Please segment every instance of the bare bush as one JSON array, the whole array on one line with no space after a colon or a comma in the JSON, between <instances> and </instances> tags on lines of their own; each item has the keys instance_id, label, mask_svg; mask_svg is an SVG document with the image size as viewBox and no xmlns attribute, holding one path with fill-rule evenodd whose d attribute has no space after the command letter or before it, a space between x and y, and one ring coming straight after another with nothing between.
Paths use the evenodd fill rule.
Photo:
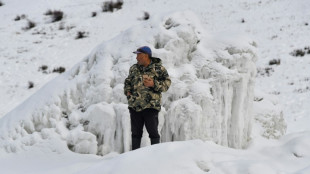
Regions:
<instances>
[{"instance_id":1,"label":"bare bush","mask_svg":"<svg viewBox=\"0 0 310 174\"><path fill-rule=\"evenodd\" d=\"M115 8L117 10L118 10L122 8L123 2L122 0L118 0L117 2L109 1L103 3L101 7L102 8L102 12L113 12Z\"/></svg>"},{"instance_id":2,"label":"bare bush","mask_svg":"<svg viewBox=\"0 0 310 174\"><path fill-rule=\"evenodd\" d=\"M18 21L22 19L21 18L19 15L15 17L14 20L14 21Z\"/></svg>"},{"instance_id":3,"label":"bare bush","mask_svg":"<svg viewBox=\"0 0 310 174\"><path fill-rule=\"evenodd\" d=\"M65 72L65 68L63 67L57 67L59 68L54 68L53 71L53 73L57 73L55 72L60 73L61 73Z\"/></svg>"},{"instance_id":4,"label":"bare bush","mask_svg":"<svg viewBox=\"0 0 310 174\"><path fill-rule=\"evenodd\" d=\"M307 54L310 54L310 47L305 47L304 49Z\"/></svg>"},{"instance_id":5,"label":"bare bush","mask_svg":"<svg viewBox=\"0 0 310 174\"><path fill-rule=\"evenodd\" d=\"M81 39L87 37L87 34L89 34L84 31L78 31L76 36L75 39Z\"/></svg>"},{"instance_id":6,"label":"bare bush","mask_svg":"<svg viewBox=\"0 0 310 174\"><path fill-rule=\"evenodd\" d=\"M299 49L295 50L290 54L293 56L298 57L298 56L302 57L306 54L305 53L303 50Z\"/></svg>"},{"instance_id":7,"label":"bare bush","mask_svg":"<svg viewBox=\"0 0 310 174\"><path fill-rule=\"evenodd\" d=\"M148 20L150 17L150 16L148 12L144 12L144 15L142 19L144 20Z\"/></svg>"},{"instance_id":8,"label":"bare bush","mask_svg":"<svg viewBox=\"0 0 310 174\"><path fill-rule=\"evenodd\" d=\"M56 22L62 20L63 18L63 12L61 11L54 11L52 17L52 22Z\"/></svg>"},{"instance_id":9,"label":"bare bush","mask_svg":"<svg viewBox=\"0 0 310 174\"><path fill-rule=\"evenodd\" d=\"M275 71L274 70L272 67L268 67L264 68L258 68L257 71L257 75L266 76L271 76L271 73Z\"/></svg>"},{"instance_id":10,"label":"bare bush","mask_svg":"<svg viewBox=\"0 0 310 174\"><path fill-rule=\"evenodd\" d=\"M43 66L39 67L40 68L38 69L43 71L48 69L48 66L46 65L41 65Z\"/></svg>"},{"instance_id":11,"label":"bare bush","mask_svg":"<svg viewBox=\"0 0 310 174\"><path fill-rule=\"evenodd\" d=\"M31 81L29 81L28 84L28 89L30 89L34 87L34 83Z\"/></svg>"},{"instance_id":12,"label":"bare bush","mask_svg":"<svg viewBox=\"0 0 310 174\"><path fill-rule=\"evenodd\" d=\"M293 91L296 93L304 93L310 91L310 87L308 85L306 88L302 88L296 89Z\"/></svg>"},{"instance_id":13,"label":"bare bush","mask_svg":"<svg viewBox=\"0 0 310 174\"><path fill-rule=\"evenodd\" d=\"M35 27L36 25L36 23L30 20L28 20L26 27L22 28L25 30L29 30Z\"/></svg>"},{"instance_id":14,"label":"bare bush","mask_svg":"<svg viewBox=\"0 0 310 174\"><path fill-rule=\"evenodd\" d=\"M92 12L91 16L94 17L98 16L97 15L97 12Z\"/></svg>"},{"instance_id":15,"label":"bare bush","mask_svg":"<svg viewBox=\"0 0 310 174\"><path fill-rule=\"evenodd\" d=\"M114 2L114 8L118 10L122 8L123 2L122 0L118 0L115 4Z\"/></svg>"},{"instance_id":16,"label":"bare bush","mask_svg":"<svg viewBox=\"0 0 310 174\"><path fill-rule=\"evenodd\" d=\"M55 10L53 11L49 9L48 11L44 13L44 15L51 16L52 20L52 22L54 22L61 21L63 19L64 15L64 13L60 10Z\"/></svg>"},{"instance_id":17,"label":"bare bush","mask_svg":"<svg viewBox=\"0 0 310 174\"><path fill-rule=\"evenodd\" d=\"M300 56L298 57L302 57L306 54L310 54L310 47L306 47L303 49L297 49L290 53L290 55L297 57Z\"/></svg>"},{"instance_id":18,"label":"bare bush","mask_svg":"<svg viewBox=\"0 0 310 174\"><path fill-rule=\"evenodd\" d=\"M274 59L269 61L269 65L280 65L280 61L281 63L280 59Z\"/></svg>"},{"instance_id":19,"label":"bare bush","mask_svg":"<svg viewBox=\"0 0 310 174\"><path fill-rule=\"evenodd\" d=\"M41 71L45 74L49 73L47 72L48 66L47 65L43 65L39 67L39 71Z\"/></svg>"},{"instance_id":20,"label":"bare bush","mask_svg":"<svg viewBox=\"0 0 310 174\"><path fill-rule=\"evenodd\" d=\"M0 6L4 6L4 4L1 0L0 2Z\"/></svg>"}]
</instances>

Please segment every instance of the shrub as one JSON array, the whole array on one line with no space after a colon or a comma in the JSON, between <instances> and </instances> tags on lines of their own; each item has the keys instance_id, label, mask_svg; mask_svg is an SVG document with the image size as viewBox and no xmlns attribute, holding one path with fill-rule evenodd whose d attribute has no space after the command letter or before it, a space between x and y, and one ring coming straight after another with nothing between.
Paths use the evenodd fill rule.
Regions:
<instances>
[{"instance_id":1,"label":"shrub","mask_svg":"<svg viewBox=\"0 0 310 174\"><path fill-rule=\"evenodd\" d=\"M269 67L267 67L266 66L265 71L268 77L269 76L270 76L272 71L273 72L274 72L273 68Z\"/></svg>"},{"instance_id":2,"label":"shrub","mask_svg":"<svg viewBox=\"0 0 310 174\"><path fill-rule=\"evenodd\" d=\"M1 0L0 2L0 6L3 6L4 4Z\"/></svg>"},{"instance_id":3,"label":"shrub","mask_svg":"<svg viewBox=\"0 0 310 174\"><path fill-rule=\"evenodd\" d=\"M123 2L122 0L118 0L115 4L114 2L114 8L116 8L118 10L122 8Z\"/></svg>"},{"instance_id":4,"label":"shrub","mask_svg":"<svg viewBox=\"0 0 310 174\"><path fill-rule=\"evenodd\" d=\"M123 2L122 0L118 0L117 2L109 1L103 3L101 9L102 7L102 12L113 12L115 8L116 9L118 10L122 8Z\"/></svg>"},{"instance_id":5,"label":"shrub","mask_svg":"<svg viewBox=\"0 0 310 174\"><path fill-rule=\"evenodd\" d=\"M61 11L54 11L52 17L52 22L56 22L62 20L63 18L63 12Z\"/></svg>"},{"instance_id":6,"label":"shrub","mask_svg":"<svg viewBox=\"0 0 310 174\"><path fill-rule=\"evenodd\" d=\"M310 91L310 87L308 85L306 88L302 88L296 89L293 91L296 93L304 93Z\"/></svg>"},{"instance_id":7,"label":"shrub","mask_svg":"<svg viewBox=\"0 0 310 174\"><path fill-rule=\"evenodd\" d=\"M39 71L40 70L44 71L48 69L48 66L46 65L41 65L43 66L39 67Z\"/></svg>"},{"instance_id":8,"label":"shrub","mask_svg":"<svg viewBox=\"0 0 310 174\"><path fill-rule=\"evenodd\" d=\"M265 98L261 97L254 97L254 101L257 101L258 102L263 100Z\"/></svg>"},{"instance_id":9,"label":"shrub","mask_svg":"<svg viewBox=\"0 0 310 174\"><path fill-rule=\"evenodd\" d=\"M53 73L58 72L56 73L61 73L65 72L65 68L63 67L57 67L59 68L54 68L53 71Z\"/></svg>"},{"instance_id":10,"label":"shrub","mask_svg":"<svg viewBox=\"0 0 310 174\"><path fill-rule=\"evenodd\" d=\"M21 18L20 16L16 16L14 20L14 21L18 21L22 19Z\"/></svg>"},{"instance_id":11,"label":"shrub","mask_svg":"<svg viewBox=\"0 0 310 174\"><path fill-rule=\"evenodd\" d=\"M28 20L26 27L22 28L25 30L28 30L35 27L36 25L36 23L30 20Z\"/></svg>"},{"instance_id":12,"label":"shrub","mask_svg":"<svg viewBox=\"0 0 310 174\"><path fill-rule=\"evenodd\" d=\"M144 15L142 19L144 20L148 20L150 17L150 16L148 12L144 12Z\"/></svg>"},{"instance_id":13,"label":"shrub","mask_svg":"<svg viewBox=\"0 0 310 174\"><path fill-rule=\"evenodd\" d=\"M111 1L107 1L109 2L104 2L102 5L102 12L113 12L113 2Z\"/></svg>"},{"instance_id":14,"label":"shrub","mask_svg":"<svg viewBox=\"0 0 310 174\"><path fill-rule=\"evenodd\" d=\"M304 47L304 49L297 49L290 53L290 55L297 57L299 56L302 57L306 54L310 54L310 47L308 46L309 47Z\"/></svg>"},{"instance_id":15,"label":"shrub","mask_svg":"<svg viewBox=\"0 0 310 174\"><path fill-rule=\"evenodd\" d=\"M269 61L269 65L280 65L280 59L274 59Z\"/></svg>"},{"instance_id":16,"label":"shrub","mask_svg":"<svg viewBox=\"0 0 310 174\"><path fill-rule=\"evenodd\" d=\"M258 68L257 70L257 74L263 76L270 76L273 71L274 73L274 69L271 67L268 67L264 68Z\"/></svg>"},{"instance_id":17,"label":"shrub","mask_svg":"<svg viewBox=\"0 0 310 174\"><path fill-rule=\"evenodd\" d=\"M51 16L52 20L52 22L62 21L61 20L63 19L64 13L62 11L58 10L53 10L55 11L49 10L45 13L44 14L44 15Z\"/></svg>"},{"instance_id":18,"label":"shrub","mask_svg":"<svg viewBox=\"0 0 310 174\"><path fill-rule=\"evenodd\" d=\"M305 25L308 26L309 25L306 21Z\"/></svg>"},{"instance_id":19,"label":"shrub","mask_svg":"<svg viewBox=\"0 0 310 174\"><path fill-rule=\"evenodd\" d=\"M90 16L95 17L97 16L97 12L92 12L92 15Z\"/></svg>"},{"instance_id":20,"label":"shrub","mask_svg":"<svg viewBox=\"0 0 310 174\"><path fill-rule=\"evenodd\" d=\"M52 18L52 22L56 22L62 20L63 18L63 12L61 11L53 11Z\"/></svg>"},{"instance_id":21,"label":"shrub","mask_svg":"<svg viewBox=\"0 0 310 174\"><path fill-rule=\"evenodd\" d=\"M244 23L245 23L245 19L242 18L241 22Z\"/></svg>"},{"instance_id":22,"label":"shrub","mask_svg":"<svg viewBox=\"0 0 310 174\"><path fill-rule=\"evenodd\" d=\"M48 66L46 65L41 65L43 66L39 67L39 71L41 71L45 74L49 73L47 72Z\"/></svg>"},{"instance_id":23,"label":"shrub","mask_svg":"<svg viewBox=\"0 0 310 174\"><path fill-rule=\"evenodd\" d=\"M30 89L34 87L34 83L31 81L29 81L28 84L28 89Z\"/></svg>"},{"instance_id":24,"label":"shrub","mask_svg":"<svg viewBox=\"0 0 310 174\"><path fill-rule=\"evenodd\" d=\"M76 35L75 39L81 39L87 37L86 35L87 33L83 31L78 31L77 33L77 37Z\"/></svg>"},{"instance_id":25,"label":"shrub","mask_svg":"<svg viewBox=\"0 0 310 174\"><path fill-rule=\"evenodd\" d=\"M302 50L302 49L299 49L295 50L292 52L291 53L292 56L299 57L297 56L303 57L305 55L305 51Z\"/></svg>"},{"instance_id":26,"label":"shrub","mask_svg":"<svg viewBox=\"0 0 310 174\"><path fill-rule=\"evenodd\" d=\"M310 47L305 47L304 49L307 54L310 54Z\"/></svg>"}]
</instances>

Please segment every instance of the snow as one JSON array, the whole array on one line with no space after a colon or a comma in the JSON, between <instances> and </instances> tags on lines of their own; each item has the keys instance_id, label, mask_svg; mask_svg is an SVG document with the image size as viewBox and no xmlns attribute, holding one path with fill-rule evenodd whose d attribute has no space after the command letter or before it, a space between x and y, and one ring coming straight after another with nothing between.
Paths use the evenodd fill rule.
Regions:
<instances>
[{"instance_id":1,"label":"snow","mask_svg":"<svg viewBox=\"0 0 310 174\"><path fill-rule=\"evenodd\" d=\"M229 1L221 0L214 2L194 0L189 3L185 1L125 1L122 9L111 13L100 13L100 1L33 1L21 2L10 0L0 7L1 20L0 29L1 44L0 75L1 96L0 105L0 165L3 172L10 173L186 173L309 173L309 103L309 54L302 57L293 57L290 53L294 50L309 46L307 41L309 17L309 3L305 0L300 0L294 3L288 0L268 1ZM145 131L141 150L130 151L130 121L122 84L128 72L129 66L135 62L134 56L131 52L141 45L150 45L154 51L155 56L162 59L172 79L172 88L164 95L159 127L163 143L151 147ZM50 23L49 17L42 15L48 9L60 9L65 12L64 25L69 29L62 31L57 29L61 23ZM27 20L13 21L16 15L27 14L28 18L37 22L37 27L28 31L22 31ZM76 32L82 30L89 31L88 37L80 40L74 40ZM51 73L52 69L60 66L66 67L66 73L59 75ZM151 18L147 21L140 20L144 10L150 12ZM281 59L281 65L267 65L271 59ZM48 65L47 74L37 70L41 65ZM34 88L26 89L29 81L34 81ZM91 18L92 11L99 13L97 17ZM267 67L272 69L268 75L265 71ZM224 146L244 149L233 149Z\"/></svg>"},{"instance_id":2,"label":"snow","mask_svg":"<svg viewBox=\"0 0 310 174\"><path fill-rule=\"evenodd\" d=\"M205 42L217 43L218 41L205 37L197 18L192 12L179 12L163 17L161 23L156 19L129 29L120 35L98 46L91 54L69 71L50 82L27 101L19 106L21 109L14 110L6 115L0 124L0 128L4 128L0 134L1 139L9 139L16 136L14 143L8 143L4 141L2 146L9 152L24 149L25 144L22 140L29 136L33 138L32 144L43 142L40 138L42 129L51 129L67 142L69 149L75 152L104 155L114 151L121 153L130 150L130 122L125 118L129 115L124 95L118 96L123 93L123 83L128 71L128 66L133 61L127 57L132 56L131 50L135 48L131 41L138 33L143 36L137 42L143 42L155 45L162 45L161 53L165 53L161 57L168 70L173 69L175 73L171 73L172 84L171 88L180 87L182 91L169 90L162 102L165 111L162 115L163 129L159 130L163 137L162 142L197 139L210 140L223 145L238 148L246 147L250 138L252 119L251 115L256 71L254 63L256 56L254 51L255 47L250 44L254 41L239 42L237 49L231 41L212 48L213 54L205 54L201 51L209 48L204 46ZM210 74L206 78L198 72L202 69ZM166 38L165 43L156 38ZM49 98L42 98L47 95L54 96ZM122 51L118 51L118 47L123 47ZM56 88L54 84L63 84ZM157 49L153 48L154 52L155 57ZM40 102L41 105L30 104ZM34 133L40 137L33 137ZM202 92L203 86L207 88Z\"/></svg>"}]
</instances>

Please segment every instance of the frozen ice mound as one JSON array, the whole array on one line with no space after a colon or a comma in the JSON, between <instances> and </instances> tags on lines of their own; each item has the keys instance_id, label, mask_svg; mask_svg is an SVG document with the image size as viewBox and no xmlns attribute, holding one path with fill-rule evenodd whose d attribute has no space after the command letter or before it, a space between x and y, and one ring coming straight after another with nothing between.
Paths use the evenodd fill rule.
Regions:
<instances>
[{"instance_id":1,"label":"frozen ice mound","mask_svg":"<svg viewBox=\"0 0 310 174\"><path fill-rule=\"evenodd\" d=\"M130 150L131 143L130 120L126 98L123 92L123 83L128 74L129 67L136 62L135 55L131 52L143 45L149 45L154 52L153 56L161 58L171 77L173 83L168 91L163 94L161 111L159 115L160 122L159 129L163 142L196 139L211 140L218 144L236 148L242 148L246 147L250 138L252 123L253 90L255 83L256 70L255 63L257 57L255 51L256 44L251 39L231 33L209 34L195 15L189 11L173 13L165 16L154 16L152 20L146 21L123 32L113 39L100 44L92 53L70 70L51 81L22 104L2 118L0 122L0 149L9 152L15 152L42 145L46 142L51 142L58 145L49 147L55 151L60 152L69 149L75 152L103 155L113 151L121 153ZM150 144L145 130L142 146Z\"/></svg>"}]
</instances>

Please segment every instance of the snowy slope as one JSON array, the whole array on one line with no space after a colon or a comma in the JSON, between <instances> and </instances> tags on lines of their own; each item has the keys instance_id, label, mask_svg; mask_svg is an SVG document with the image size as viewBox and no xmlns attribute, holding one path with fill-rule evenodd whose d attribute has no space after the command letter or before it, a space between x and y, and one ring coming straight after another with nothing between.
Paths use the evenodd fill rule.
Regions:
<instances>
[{"instance_id":1,"label":"snowy slope","mask_svg":"<svg viewBox=\"0 0 310 174\"><path fill-rule=\"evenodd\" d=\"M302 57L294 57L289 54L296 49L302 49L309 45L307 38L309 34L309 10L310 3L306 0L291 1L287 0L267 1L230 1L220 0L215 2L201 1L147 1L126 1L122 9L113 13L100 13L100 1L34 1L20 2L12 0L0 7L0 52L0 84L1 90L0 117L7 113L36 91L47 82L59 74L53 73L44 74L37 69L43 65L48 65L50 72L54 67L64 66L68 70L81 60L98 44L113 37L128 28L144 21L138 20L143 15L143 11L148 11L152 17L156 14L165 14L172 11L192 10L200 19L209 32L214 34L213 37L217 37L223 33L227 33L226 38L236 31L249 35L258 44L259 59L257 60L258 74L256 81L256 100L254 104L256 115L261 115L262 110L269 108L274 117L260 117L259 124L255 124L253 146L244 151L237 151L237 156L233 149L224 150L218 146L206 147L212 151L214 163L203 162L197 166L196 160L205 159L203 155L210 156L210 152L200 153L200 157L194 158L190 155L186 155L191 163L188 167L190 171L198 173L198 167L204 171L211 169L208 173L257 173L262 170L266 173L309 173L309 112L309 66L310 62L309 54ZM8 154L1 152L1 167L8 173L22 173L26 171L40 173L45 172L53 166L49 173L74 173L105 159L94 156L90 157L71 153L65 150L60 154L52 152L62 148L67 144L60 145L51 132L46 132L50 141L29 147L27 151L16 154ZM273 123L284 122L281 118L282 113L285 118L289 134L279 141L256 139L257 133L268 130L280 132L267 132L266 137L277 137L286 131L282 128L273 130ZM60 23L49 23L49 18L43 15L49 9L62 9L66 15L64 19L67 30L58 30ZM27 14L28 18L38 22L38 27L26 32L21 29L27 21L23 20L17 22L13 20L16 15ZM139 151L131 153L130 157L122 157L114 158L115 154L108 158L109 163L116 165L126 163L139 155ZM76 33L83 30L89 31L89 37L81 40L75 40ZM59 159L59 156L68 157L59 163L43 157L42 151L54 159ZM112 167L110 169L116 172L124 170L135 173L135 169L125 165L124 168L117 169ZM160 151L170 153L165 151L169 146L161 145L147 148L159 148L151 155ZM267 65L271 59L281 59L280 65ZM12 164L17 160L23 167L13 170ZM187 164L188 160L179 161L175 164L181 168ZM157 158L151 159L143 157L140 161L151 163ZM95 173L99 169L97 165L84 172L91 171ZM28 89L28 81L34 81L34 88ZM38 159L26 160L23 156L34 156ZM98 16L94 18L90 17L93 11L98 12ZM33 138L25 140L30 146L33 142ZM53 88L60 88L63 84L54 84ZM191 147L200 149L200 145L195 143ZM169 171L169 166L165 166L162 172ZM266 72L266 67L271 68L269 76ZM153 166L147 165L151 171L156 171ZM169 161L176 159L165 156ZM182 148L177 154L184 154ZM258 128L262 125L268 127L263 129ZM72 162L71 158L76 158L76 162ZM39 103L33 101L33 106ZM45 33L48 34L33 34L31 33ZM43 164L38 168L37 163ZM183 159L177 155L177 159ZM38 135L34 134L34 139Z\"/></svg>"}]
</instances>

